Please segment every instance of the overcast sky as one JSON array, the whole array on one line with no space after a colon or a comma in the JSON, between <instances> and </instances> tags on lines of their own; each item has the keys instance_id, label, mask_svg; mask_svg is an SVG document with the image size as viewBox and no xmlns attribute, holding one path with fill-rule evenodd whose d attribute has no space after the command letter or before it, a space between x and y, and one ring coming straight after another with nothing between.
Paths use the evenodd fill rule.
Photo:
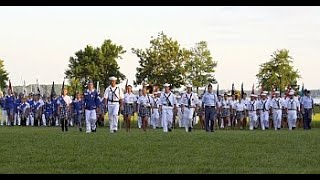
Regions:
<instances>
[{"instance_id":1,"label":"overcast sky","mask_svg":"<svg viewBox=\"0 0 320 180\"><path fill-rule=\"evenodd\" d=\"M299 69L302 78L299 83L303 82L308 89L320 89L318 74L320 66L320 7L193 7L30 7L0 7L0 58L4 60L5 67L10 74L9 77L14 85L21 85L24 79L27 84L35 83L38 78L41 84L62 83L69 57L87 45L100 46L105 39L110 39L115 43L124 47L128 51L119 62L120 69L128 78L131 83L135 78L135 71L138 64L138 58L131 52L131 48L145 48L149 46L150 38L161 31L177 40L182 47L189 48L199 41L206 40L213 57L218 63L215 75L222 89L230 89L233 81L238 90L243 81L245 89L250 89L253 83L257 83L256 75L259 69L259 64L263 63L270 59L270 55L277 49L287 48L294 59L294 66Z\"/></svg>"}]
</instances>

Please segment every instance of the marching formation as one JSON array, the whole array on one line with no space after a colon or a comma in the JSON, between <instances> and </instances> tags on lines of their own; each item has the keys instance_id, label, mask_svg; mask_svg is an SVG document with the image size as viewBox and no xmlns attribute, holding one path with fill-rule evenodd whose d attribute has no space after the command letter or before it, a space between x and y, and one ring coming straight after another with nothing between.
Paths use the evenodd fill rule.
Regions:
<instances>
[{"instance_id":1,"label":"marching formation","mask_svg":"<svg viewBox=\"0 0 320 180\"><path fill-rule=\"evenodd\" d=\"M164 132L171 132L177 125L181 128L184 128L186 132L190 132L194 129L196 124L199 123L201 128L207 132L213 132L218 129L247 129L252 130L260 128L263 130L270 129L279 130L282 128L287 128L293 130L298 127L302 127L307 130L311 128L311 122L313 110L313 100L310 95L310 91L304 90L304 96L301 96L292 90L287 95L281 96L278 91L264 91L260 94L250 94L250 99L247 98L247 94L243 92L239 92L219 94L219 92L213 92L213 85L209 84L202 95L193 92L191 84L186 85L186 91L175 95L171 90L170 84L163 84L164 90L151 93L145 84L139 92L136 96L132 91L132 85L126 85L125 92L116 84L117 77L110 77L110 86L106 88L104 93L99 93L94 87L92 81L89 81L87 88L82 94L79 93L73 98L68 95L67 89L63 89L62 94L48 97L30 93L28 96L22 93L16 96L13 95L12 89L9 88L6 95L0 94L0 104L2 111L1 125L14 126L61 126L62 131L68 131L68 127L76 125L80 132L84 123L86 133L96 132L98 126L104 126L104 119L106 112L108 116L110 134L118 131L119 119L119 115L122 114L124 118L124 124L128 133L131 129L131 121L136 112L138 116L137 127L146 132L149 126L153 129L162 128Z\"/></svg>"}]
</instances>

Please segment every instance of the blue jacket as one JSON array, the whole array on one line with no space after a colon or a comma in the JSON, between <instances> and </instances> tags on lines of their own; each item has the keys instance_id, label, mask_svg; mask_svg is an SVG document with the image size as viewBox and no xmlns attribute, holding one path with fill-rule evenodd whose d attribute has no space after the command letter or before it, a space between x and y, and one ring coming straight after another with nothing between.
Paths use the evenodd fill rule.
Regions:
<instances>
[{"instance_id":1,"label":"blue jacket","mask_svg":"<svg viewBox=\"0 0 320 180\"><path fill-rule=\"evenodd\" d=\"M90 90L86 90L84 93L84 97L85 109L90 110L96 109L99 105L100 102L98 96L99 96L96 90L95 90L91 92L88 91Z\"/></svg>"}]
</instances>

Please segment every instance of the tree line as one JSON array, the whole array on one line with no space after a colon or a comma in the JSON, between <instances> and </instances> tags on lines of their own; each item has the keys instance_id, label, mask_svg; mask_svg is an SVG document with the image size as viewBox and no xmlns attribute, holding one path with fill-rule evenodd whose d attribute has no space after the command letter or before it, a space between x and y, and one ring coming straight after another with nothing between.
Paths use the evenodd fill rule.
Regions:
<instances>
[{"instance_id":1,"label":"tree line","mask_svg":"<svg viewBox=\"0 0 320 180\"><path fill-rule=\"evenodd\" d=\"M139 65L136 69L136 78L133 85L145 83L160 86L167 82L172 84L172 87L178 88L190 82L197 89L211 83L215 84L218 83L214 75L216 69L219 62L214 59L206 41L202 41L195 43L194 47L182 47L178 41L167 35L163 32L159 32L156 36L151 38L149 47L143 49L135 48L131 48L131 52L137 56L139 60ZM99 48L88 45L84 48L76 52L69 59L68 69L65 72L66 78L69 82L68 90L72 93L83 91L87 81L91 78L95 83L99 82L99 88L104 89L109 86L108 76L116 76L119 83L127 78L121 71L117 61L122 60L122 55L127 52L122 45L115 44L111 39L106 39ZM260 65L259 71L256 76L258 81L257 87L267 90L277 89L283 91L289 86L298 90L297 80L301 77L298 70L293 67L293 59L289 54L289 50L285 49L281 49L273 52L270 59L267 62ZM5 89L8 79L8 74L5 70L2 59L0 62L0 86Z\"/></svg>"}]
</instances>

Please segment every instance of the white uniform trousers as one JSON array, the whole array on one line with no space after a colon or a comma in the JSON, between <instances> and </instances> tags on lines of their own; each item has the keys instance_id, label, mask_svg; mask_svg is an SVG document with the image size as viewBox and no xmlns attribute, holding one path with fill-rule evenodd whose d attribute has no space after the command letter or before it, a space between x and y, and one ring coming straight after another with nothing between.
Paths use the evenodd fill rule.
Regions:
<instances>
[{"instance_id":1,"label":"white uniform trousers","mask_svg":"<svg viewBox=\"0 0 320 180\"><path fill-rule=\"evenodd\" d=\"M26 126L30 126L28 125L34 126L34 116L30 114L27 119L26 122Z\"/></svg>"},{"instance_id":2,"label":"white uniform trousers","mask_svg":"<svg viewBox=\"0 0 320 180\"><path fill-rule=\"evenodd\" d=\"M188 132L189 127L192 127L192 124L194 112L195 108L186 108L185 106L183 115L184 125L186 132Z\"/></svg>"},{"instance_id":3,"label":"white uniform trousers","mask_svg":"<svg viewBox=\"0 0 320 180\"><path fill-rule=\"evenodd\" d=\"M46 126L46 121L45 114L42 114L42 122L43 126Z\"/></svg>"},{"instance_id":4,"label":"white uniform trousers","mask_svg":"<svg viewBox=\"0 0 320 180\"><path fill-rule=\"evenodd\" d=\"M97 118L96 115L96 111L95 109L91 110L87 110L86 108L85 112L86 124L86 133L90 133L92 131L90 130L95 130L96 128L96 122Z\"/></svg>"},{"instance_id":5,"label":"white uniform trousers","mask_svg":"<svg viewBox=\"0 0 320 180\"><path fill-rule=\"evenodd\" d=\"M110 132L117 131L118 129L118 120L119 116L118 114L120 105L118 104L108 104L108 115L110 128Z\"/></svg>"},{"instance_id":6,"label":"white uniform trousers","mask_svg":"<svg viewBox=\"0 0 320 180\"><path fill-rule=\"evenodd\" d=\"M274 109L272 113L273 117L273 122L275 130L278 130L276 129L281 128L282 111L281 109Z\"/></svg>"},{"instance_id":7,"label":"white uniform trousers","mask_svg":"<svg viewBox=\"0 0 320 180\"><path fill-rule=\"evenodd\" d=\"M288 110L288 122L289 130L292 130L293 126L295 129L296 125L297 115L297 111L295 110Z\"/></svg>"},{"instance_id":8,"label":"white uniform trousers","mask_svg":"<svg viewBox=\"0 0 320 180\"><path fill-rule=\"evenodd\" d=\"M153 108L153 112L151 116L151 124L153 127L153 129L156 129L158 120L159 118L159 112L158 108Z\"/></svg>"},{"instance_id":9,"label":"white uniform trousers","mask_svg":"<svg viewBox=\"0 0 320 180\"><path fill-rule=\"evenodd\" d=\"M19 125L20 127L21 123L20 125L21 121L20 114L15 113L14 116L14 125Z\"/></svg>"},{"instance_id":10,"label":"white uniform trousers","mask_svg":"<svg viewBox=\"0 0 320 180\"><path fill-rule=\"evenodd\" d=\"M163 128L163 132L168 132L168 128L171 128L173 121L173 108L169 106L162 106L162 114Z\"/></svg>"},{"instance_id":11,"label":"white uniform trousers","mask_svg":"<svg viewBox=\"0 0 320 180\"><path fill-rule=\"evenodd\" d=\"M1 122L1 126L5 125L4 124L4 123L8 124L8 120L7 111L4 109L2 109L2 115Z\"/></svg>"},{"instance_id":12,"label":"white uniform trousers","mask_svg":"<svg viewBox=\"0 0 320 180\"><path fill-rule=\"evenodd\" d=\"M269 128L269 111L266 111L260 110L260 119L261 129L264 130L266 129L264 128Z\"/></svg>"},{"instance_id":13,"label":"white uniform trousers","mask_svg":"<svg viewBox=\"0 0 320 180\"><path fill-rule=\"evenodd\" d=\"M257 116L256 111L249 111L249 129L252 130L253 130L253 129L255 126L257 120Z\"/></svg>"}]
</instances>

